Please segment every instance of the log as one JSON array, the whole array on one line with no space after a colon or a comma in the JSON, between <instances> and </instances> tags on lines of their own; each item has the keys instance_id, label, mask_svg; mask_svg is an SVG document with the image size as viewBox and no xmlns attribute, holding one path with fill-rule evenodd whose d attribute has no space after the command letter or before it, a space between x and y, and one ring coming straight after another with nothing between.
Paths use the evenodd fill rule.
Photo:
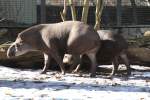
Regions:
<instances>
[{"instance_id":1,"label":"log","mask_svg":"<svg viewBox=\"0 0 150 100\"><path fill-rule=\"evenodd\" d=\"M34 51L33 53L33 51L18 57L13 58L9 59L8 59L6 55L8 47L12 44L9 42L7 42L0 45L0 63L1 65L12 66L14 63L14 66L18 66L23 68L28 67L28 68L39 67L41 68L43 65L43 54L40 52ZM129 59L132 64L149 64L150 66L150 37L147 36L147 37L136 38L128 39L129 45L128 53ZM52 65L56 65L57 64L53 61L52 60Z\"/></svg>"},{"instance_id":2,"label":"log","mask_svg":"<svg viewBox=\"0 0 150 100\"><path fill-rule=\"evenodd\" d=\"M150 49L149 48L141 47L130 47L128 50L128 56L132 64L143 64L141 63L145 64L143 63L150 65Z\"/></svg>"},{"instance_id":3,"label":"log","mask_svg":"<svg viewBox=\"0 0 150 100\"><path fill-rule=\"evenodd\" d=\"M143 64L150 65L150 36L145 36L141 37L137 38L138 37L128 39L129 46L128 51L128 53L129 59L132 64Z\"/></svg>"},{"instance_id":4,"label":"log","mask_svg":"<svg viewBox=\"0 0 150 100\"><path fill-rule=\"evenodd\" d=\"M12 65L13 62L15 67L17 65L18 66L29 67L33 65L35 64L33 63L42 62L43 60L43 54L42 53L37 51L31 52L28 53L18 57L11 58L7 58L7 50L9 46L10 46L12 42L7 42L0 45L0 64L4 65L9 66L9 64L10 63ZM31 59L33 60L28 60ZM10 62L9 63L8 63L6 62Z\"/></svg>"},{"instance_id":5,"label":"log","mask_svg":"<svg viewBox=\"0 0 150 100\"><path fill-rule=\"evenodd\" d=\"M150 50L150 36L145 36L141 37L138 38L136 36L135 38L131 38L127 40L129 44L129 46L133 47L137 47L141 48L142 47L149 48Z\"/></svg>"}]
</instances>

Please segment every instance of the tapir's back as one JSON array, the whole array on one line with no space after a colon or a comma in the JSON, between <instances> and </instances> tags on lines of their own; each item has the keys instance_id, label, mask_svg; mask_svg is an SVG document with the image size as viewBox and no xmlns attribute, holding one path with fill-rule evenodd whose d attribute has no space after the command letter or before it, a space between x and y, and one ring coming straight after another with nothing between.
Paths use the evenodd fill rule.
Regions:
<instances>
[{"instance_id":1,"label":"tapir's back","mask_svg":"<svg viewBox=\"0 0 150 100\"><path fill-rule=\"evenodd\" d=\"M52 46L50 45L54 45L59 48L66 48L67 45L69 50L70 51L78 53L81 53L87 51L92 48L94 48L99 45L99 39L100 39L97 33L93 28L88 25L83 23L84 22L76 21L66 21L64 22L48 24L42 24L36 25L27 29L20 33L20 36L24 38L25 38L26 41L30 42L30 44L35 45L44 45L49 48Z\"/></svg>"}]
</instances>

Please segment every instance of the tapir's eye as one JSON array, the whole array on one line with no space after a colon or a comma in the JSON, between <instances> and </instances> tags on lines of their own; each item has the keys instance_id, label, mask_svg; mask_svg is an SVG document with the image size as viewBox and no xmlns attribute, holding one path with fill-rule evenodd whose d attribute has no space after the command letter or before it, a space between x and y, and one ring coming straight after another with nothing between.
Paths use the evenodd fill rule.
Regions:
<instances>
[{"instance_id":1,"label":"tapir's eye","mask_svg":"<svg viewBox=\"0 0 150 100\"><path fill-rule=\"evenodd\" d=\"M20 46L20 44L16 43L16 47L19 48Z\"/></svg>"},{"instance_id":2,"label":"tapir's eye","mask_svg":"<svg viewBox=\"0 0 150 100\"><path fill-rule=\"evenodd\" d=\"M20 43L16 43L15 45L16 51L21 51L21 44Z\"/></svg>"},{"instance_id":3,"label":"tapir's eye","mask_svg":"<svg viewBox=\"0 0 150 100\"><path fill-rule=\"evenodd\" d=\"M20 42L15 44L17 45L15 46L19 47L24 44L22 43L24 42Z\"/></svg>"},{"instance_id":4,"label":"tapir's eye","mask_svg":"<svg viewBox=\"0 0 150 100\"><path fill-rule=\"evenodd\" d=\"M65 58L67 58L66 54L64 57Z\"/></svg>"}]
</instances>

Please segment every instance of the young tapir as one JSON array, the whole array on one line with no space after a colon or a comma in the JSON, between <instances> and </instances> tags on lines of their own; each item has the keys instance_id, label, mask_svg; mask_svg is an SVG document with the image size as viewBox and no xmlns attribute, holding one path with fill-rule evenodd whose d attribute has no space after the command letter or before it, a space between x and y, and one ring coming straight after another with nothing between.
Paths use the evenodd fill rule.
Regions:
<instances>
[{"instance_id":1,"label":"young tapir","mask_svg":"<svg viewBox=\"0 0 150 100\"><path fill-rule=\"evenodd\" d=\"M97 63L96 62L96 52L98 49L100 45L99 40L100 39L97 33L93 28L88 25L83 23L84 22L76 21L66 21L64 22L49 24L44 24L36 25L25 30L18 34L18 37L17 37L15 42L8 48L7 55L9 57L18 56L23 54L29 51L39 50L39 51L43 52L45 61L44 67L41 73L46 73L47 70L49 66L51 58L54 58L59 65L61 69L62 74L65 74L65 71L61 56L62 51L64 55L66 53L73 55L78 55L87 54L91 61L92 61L91 72L91 76L95 76L95 71Z\"/></svg>"},{"instance_id":2,"label":"young tapir","mask_svg":"<svg viewBox=\"0 0 150 100\"><path fill-rule=\"evenodd\" d=\"M112 61L112 62L114 66L110 75L110 76L114 75L117 71L119 64L118 59L119 57L122 58L123 61L127 68L127 74L130 75L131 73L130 66L126 53L127 47L128 49L128 44L125 39L121 35L116 32L109 30L99 30L97 31L100 38L101 46L98 51L96 55L97 59L97 62L101 62L102 58L106 60ZM77 66L75 70L72 72L77 72L79 70L80 66L80 64L78 64L82 61L79 60L81 57L74 56L69 54L65 54L63 60L64 63L72 65L70 68L71 71L75 66Z\"/></svg>"},{"instance_id":3,"label":"young tapir","mask_svg":"<svg viewBox=\"0 0 150 100\"><path fill-rule=\"evenodd\" d=\"M111 76L115 74L117 72L119 64L119 60L118 62L119 57L120 57L126 66L127 68L127 75L130 75L131 73L130 65L127 55L128 44L127 42L119 32L118 30L118 32L110 30L99 30L97 31L98 33L102 43L100 44L102 44L101 49L99 49L96 55L97 57L97 61L100 62L99 59L100 61L103 56L105 58L102 58L110 61L112 61L112 62L114 66L110 75Z\"/></svg>"}]
</instances>

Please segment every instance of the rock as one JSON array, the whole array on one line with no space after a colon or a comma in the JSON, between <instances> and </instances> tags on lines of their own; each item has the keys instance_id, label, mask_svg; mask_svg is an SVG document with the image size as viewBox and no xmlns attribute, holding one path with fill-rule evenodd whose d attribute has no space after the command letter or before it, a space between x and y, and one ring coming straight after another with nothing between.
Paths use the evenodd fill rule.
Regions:
<instances>
[{"instance_id":1,"label":"rock","mask_svg":"<svg viewBox=\"0 0 150 100\"><path fill-rule=\"evenodd\" d=\"M146 31L144 34L144 36L150 36L150 31Z\"/></svg>"}]
</instances>

